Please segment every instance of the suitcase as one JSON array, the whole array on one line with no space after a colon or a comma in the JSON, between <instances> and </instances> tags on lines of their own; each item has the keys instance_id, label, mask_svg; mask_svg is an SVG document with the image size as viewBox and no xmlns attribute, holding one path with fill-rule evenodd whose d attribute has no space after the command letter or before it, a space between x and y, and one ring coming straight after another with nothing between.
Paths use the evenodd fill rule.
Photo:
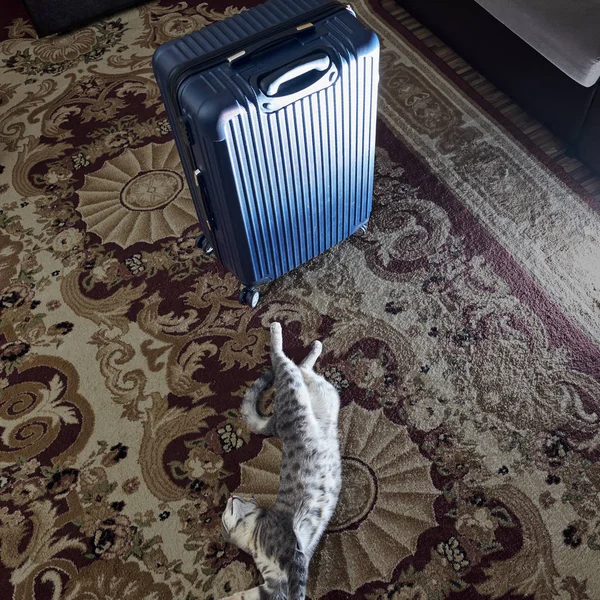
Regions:
<instances>
[{"instance_id":1,"label":"suitcase","mask_svg":"<svg viewBox=\"0 0 600 600\"><path fill-rule=\"evenodd\" d=\"M160 89L202 230L197 244L208 252L215 251L219 259L244 285L239 301L254 308L260 299L256 287L285 274L353 234L365 233L372 206L379 49L378 37L359 22L349 6L326 0L272 0L158 47L153 57L153 70Z\"/></svg>"}]
</instances>

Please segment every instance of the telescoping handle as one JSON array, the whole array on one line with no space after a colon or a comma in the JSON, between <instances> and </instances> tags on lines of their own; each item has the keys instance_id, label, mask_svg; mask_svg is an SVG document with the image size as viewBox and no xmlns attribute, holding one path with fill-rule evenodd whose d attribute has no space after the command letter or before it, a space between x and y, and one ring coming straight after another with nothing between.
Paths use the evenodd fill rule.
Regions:
<instances>
[{"instance_id":1,"label":"telescoping handle","mask_svg":"<svg viewBox=\"0 0 600 600\"><path fill-rule=\"evenodd\" d=\"M314 24L310 21L294 27L290 28L271 36L256 42L241 50L232 55L228 56L227 59L230 65L237 65L242 62L245 61L258 52L263 52L280 44L290 38L295 37L303 33L308 33L314 29Z\"/></svg>"}]
</instances>

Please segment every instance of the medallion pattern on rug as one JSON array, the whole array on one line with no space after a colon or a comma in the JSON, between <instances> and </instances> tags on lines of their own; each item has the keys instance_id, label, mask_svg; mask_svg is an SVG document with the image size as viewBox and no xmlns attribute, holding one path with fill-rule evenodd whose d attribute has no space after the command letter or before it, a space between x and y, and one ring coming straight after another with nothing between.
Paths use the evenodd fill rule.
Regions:
<instances>
[{"instance_id":1,"label":"medallion pattern on rug","mask_svg":"<svg viewBox=\"0 0 600 600\"><path fill-rule=\"evenodd\" d=\"M486 115L472 116L444 90L449 84L439 72L433 89L429 70L372 5L360 0L358 8L383 37L382 88L373 213L366 237L351 239L266 287L256 312L239 305L237 280L194 245L199 228L149 60L158 45L247 8L218 0L196 4L163 0L136 7L64 36L38 39L24 15L2 16L0 112L0 583L7 598L219 599L257 584L260 576L248 557L223 541L219 516L231 491L253 494L266 505L273 500L278 485L279 441L250 435L238 412L243 392L268 363L268 324L276 319L286 323L286 347L298 359L312 339L323 339L325 349L317 368L338 388L342 401L340 424L344 483L340 503L311 566L310 597L415 600L451 598L592 599L600 595L600 487L598 350L563 313L548 280L532 278L497 229L485 225L461 195L468 173L452 187L448 174L414 149L439 135L444 152L455 157L457 174L471 159L474 145L488 157L498 187L509 162L497 148L511 141L491 127L485 137ZM406 120L391 126L399 110Z\"/></svg>"}]
</instances>

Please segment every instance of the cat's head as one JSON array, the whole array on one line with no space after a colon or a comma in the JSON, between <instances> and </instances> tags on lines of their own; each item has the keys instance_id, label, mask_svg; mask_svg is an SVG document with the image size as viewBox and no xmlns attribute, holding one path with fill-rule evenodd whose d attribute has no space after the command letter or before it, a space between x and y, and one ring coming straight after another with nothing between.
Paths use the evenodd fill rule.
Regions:
<instances>
[{"instance_id":1,"label":"cat's head","mask_svg":"<svg viewBox=\"0 0 600 600\"><path fill-rule=\"evenodd\" d=\"M254 546L254 533L259 519L264 512L255 499L244 499L237 496L231 496L228 501L224 512L222 516L223 534L226 540L235 545L239 548L247 551Z\"/></svg>"}]
</instances>

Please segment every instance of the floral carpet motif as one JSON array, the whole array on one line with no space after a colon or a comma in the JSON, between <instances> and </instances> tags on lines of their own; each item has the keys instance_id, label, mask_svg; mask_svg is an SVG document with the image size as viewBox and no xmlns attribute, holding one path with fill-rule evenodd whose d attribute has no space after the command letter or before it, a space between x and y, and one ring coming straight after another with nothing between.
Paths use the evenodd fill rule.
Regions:
<instances>
[{"instance_id":1,"label":"floral carpet motif","mask_svg":"<svg viewBox=\"0 0 600 600\"><path fill-rule=\"evenodd\" d=\"M231 491L253 494L267 506L278 488L279 441L249 434L238 411L243 392L268 363L268 323L283 320L286 346L296 359L316 337L325 343L318 369L340 390L340 425L344 484L339 505L312 563L309 584L311 598L387 600L493 599L502 600L593 600L600 597L600 220L595 203L523 140L504 129L502 117L471 96L374 1L356 0L356 13L383 40L374 206L367 236L350 239L266 287L256 311L238 305L238 281L193 244L199 229L150 63L155 47L257 3L159 1L116 14L65 36L37 39L25 13L3 11L0 27L0 584L4 599L218 599L255 585L260 578L250 558L222 540L219 516Z\"/></svg>"},{"instance_id":2,"label":"floral carpet motif","mask_svg":"<svg viewBox=\"0 0 600 600\"><path fill-rule=\"evenodd\" d=\"M114 160L108 161L98 171L86 176L84 185L78 193L79 199L78 211L83 218L88 230L95 233L105 242L113 242L124 248L138 242L153 242L169 237L181 235L195 217L195 211L189 191L185 184L177 150L172 143L157 145L152 143L133 150L126 150Z\"/></svg>"}]
</instances>

